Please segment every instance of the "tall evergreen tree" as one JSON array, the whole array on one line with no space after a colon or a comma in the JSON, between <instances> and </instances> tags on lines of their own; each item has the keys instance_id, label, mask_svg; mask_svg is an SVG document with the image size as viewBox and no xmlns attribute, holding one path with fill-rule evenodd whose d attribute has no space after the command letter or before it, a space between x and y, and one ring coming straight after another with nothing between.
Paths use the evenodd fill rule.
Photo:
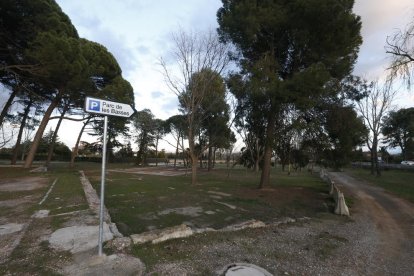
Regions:
<instances>
[{"instance_id":1,"label":"tall evergreen tree","mask_svg":"<svg viewBox=\"0 0 414 276\"><path fill-rule=\"evenodd\" d=\"M285 103L292 103L303 109L309 108L314 105L313 101L334 91L325 89L328 83L338 81L350 74L357 57L358 48L362 41L360 34L361 25L360 18L352 12L354 0L311 0L307 1L297 0L290 1L278 0L265 1L223 0L223 7L219 9L217 14L219 26L218 32L223 41L233 43L238 51L235 56L241 67L241 74L256 88L246 93L256 93L263 105L263 115L266 119L264 142L265 147L264 162L259 188L269 185L271 159L277 115L281 105Z\"/></svg>"},{"instance_id":2,"label":"tall evergreen tree","mask_svg":"<svg viewBox=\"0 0 414 276\"><path fill-rule=\"evenodd\" d=\"M133 124L138 134L136 139L138 144L137 161L136 160L137 165L146 165L146 161L150 148L150 147L154 146L155 138L156 140L155 133L154 116L148 108L143 110L136 113L133 119Z\"/></svg>"}]
</instances>

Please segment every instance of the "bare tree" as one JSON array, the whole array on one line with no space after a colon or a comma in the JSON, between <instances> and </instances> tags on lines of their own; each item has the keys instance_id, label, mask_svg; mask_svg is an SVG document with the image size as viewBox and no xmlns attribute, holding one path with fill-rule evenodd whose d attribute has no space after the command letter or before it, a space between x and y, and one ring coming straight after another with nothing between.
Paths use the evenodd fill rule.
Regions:
<instances>
[{"instance_id":1,"label":"bare tree","mask_svg":"<svg viewBox=\"0 0 414 276\"><path fill-rule=\"evenodd\" d=\"M371 153L371 174L379 176L381 173L378 161L378 148L380 131L383 123L383 119L391 109L392 102L396 92L392 87L391 82L386 82L383 86L379 85L378 81L374 81L371 86L368 86L367 93L367 97L358 102L356 107L358 111L363 117L365 125L369 131L366 138L366 143Z\"/></svg>"},{"instance_id":2,"label":"bare tree","mask_svg":"<svg viewBox=\"0 0 414 276\"><path fill-rule=\"evenodd\" d=\"M183 112L186 118L189 147L189 152L192 165L192 185L196 184L197 165L197 161L202 150L196 152L196 141L197 129L200 123L200 116L199 111L203 100L209 91L209 86L212 80L207 77L193 78L195 74L202 72L202 70L209 70L221 74L229 63L228 50L228 46L219 42L217 35L212 31L204 34L188 33L181 30L173 34L172 38L174 45L171 55L171 59L175 62L172 64L168 64L165 59L161 58L160 62L166 82L169 87L177 96L180 100Z\"/></svg>"},{"instance_id":3,"label":"bare tree","mask_svg":"<svg viewBox=\"0 0 414 276\"><path fill-rule=\"evenodd\" d=\"M386 53L391 54L391 66L389 67L391 79L397 76L403 77L409 88L411 85L412 79L414 76L414 17L413 21L407 25L406 31L398 30L393 36L387 37L385 49L386 49Z\"/></svg>"}]
</instances>

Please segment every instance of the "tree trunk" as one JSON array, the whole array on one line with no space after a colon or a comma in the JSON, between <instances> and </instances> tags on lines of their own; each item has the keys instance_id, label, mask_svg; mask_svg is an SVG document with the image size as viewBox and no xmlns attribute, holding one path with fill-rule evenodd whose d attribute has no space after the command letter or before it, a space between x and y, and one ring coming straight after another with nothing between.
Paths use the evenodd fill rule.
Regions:
<instances>
[{"instance_id":1,"label":"tree trunk","mask_svg":"<svg viewBox=\"0 0 414 276\"><path fill-rule=\"evenodd\" d=\"M187 152L185 148L184 150L184 136L181 137L182 141L181 140L183 147L183 156L182 154L183 161L183 165L186 167L188 167L187 156Z\"/></svg>"},{"instance_id":2,"label":"tree trunk","mask_svg":"<svg viewBox=\"0 0 414 276\"><path fill-rule=\"evenodd\" d=\"M11 93L7 102L6 102L0 115L0 127L3 123L3 121L8 112L9 109L12 104L15 97L16 97L17 93L19 90L18 88L14 88Z\"/></svg>"},{"instance_id":3,"label":"tree trunk","mask_svg":"<svg viewBox=\"0 0 414 276\"><path fill-rule=\"evenodd\" d=\"M72 168L74 167L74 163L75 159L78 154L78 150L81 137L86 126L89 123L90 119L90 117L83 125L80 131L74 148L71 155L70 168Z\"/></svg>"},{"instance_id":4,"label":"tree trunk","mask_svg":"<svg viewBox=\"0 0 414 276\"><path fill-rule=\"evenodd\" d=\"M258 173L259 171L259 163L260 161L257 155L254 161L255 163L254 162L254 167L253 169L255 173Z\"/></svg>"},{"instance_id":5,"label":"tree trunk","mask_svg":"<svg viewBox=\"0 0 414 276\"><path fill-rule=\"evenodd\" d=\"M57 137L58 132L62 121L65 114L68 110L69 108L69 104L65 104L61 115L59 119L54 132L53 135L51 143L49 146L49 149L47 159L45 163L45 167L48 167L51 161L53 154L55 144Z\"/></svg>"},{"instance_id":6,"label":"tree trunk","mask_svg":"<svg viewBox=\"0 0 414 276\"><path fill-rule=\"evenodd\" d=\"M212 170L213 160L213 151L212 146L209 146L208 151L208 171L211 171Z\"/></svg>"},{"instance_id":7,"label":"tree trunk","mask_svg":"<svg viewBox=\"0 0 414 276\"><path fill-rule=\"evenodd\" d=\"M376 163L376 174L378 177L381 176L381 169L378 159L378 158L377 156Z\"/></svg>"},{"instance_id":8,"label":"tree trunk","mask_svg":"<svg viewBox=\"0 0 414 276\"><path fill-rule=\"evenodd\" d=\"M261 189L270 185L270 179L271 161L271 157L273 148L273 144L275 125L276 115L274 114L276 113L271 111L269 115L267 127L265 144L264 161L263 168L260 181L258 188Z\"/></svg>"},{"instance_id":9,"label":"tree trunk","mask_svg":"<svg viewBox=\"0 0 414 276\"><path fill-rule=\"evenodd\" d=\"M371 148L371 175L375 175L375 167L377 156L376 151L377 153L377 136L374 134L373 140Z\"/></svg>"},{"instance_id":10,"label":"tree trunk","mask_svg":"<svg viewBox=\"0 0 414 276\"><path fill-rule=\"evenodd\" d=\"M192 154L191 153L192 169L191 167L192 174L191 181L191 185L196 185L197 181L197 163L198 159L196 155Z\"/></svg>"},{"instance_id":11,"label":"tree trunk","mask_svg":"<svg viewBox=\"0 0 414 276\"><path fill-rule=\"evenodd\" d=\"M33 103L34 102L30 101L29 102L25 108L20 127L16 143L14 148L13 153L11 160L11 164L14 165L16 164L18 152L20 148L21 141L24 129L26 125L26 121L31 107Z\"/></svg>"},{"instance_id":12,"label":"tree trunk","mask_svg":"<svg viewBox=\"0 0 414 276\"><path fill-rule=\"evenodd\" d=\"M192 171L191 185L195 185L197 181L197 163L198 159L196 154L195 153L195 143L194 139L195 139L193 132L192 124L189 124L189 134L188 138L189 142L189 146L190 156L192 168L191 167Z\"/></svg>"},{"instance_id":13,"label":"tree trunk","mask_svg":"<svg viewBox=\"0 0 414 276\"><path fill-rule=\"evenodd\" d=\"M259 143L259 139L257 138L255 138L255 148L254 146L255 152L253 152L253 146L250 151L250 152L252 160L254 160L254 165L253 170L256 174L257 173L259 172L260 154Z\"/></svg>"},{"instance_id":14,"label":"tree trunk","mask_svg":"<svg viewBox=\"0 0 414 276\"><path fill-rule=\"evenodd\" d=\"M156 138L155 153L156 160L155 158L156 162L156 168L158 165L158 143L159 139L157 138Z\"/></svg>"},{"instance_id":15,"label":"tree trunk","mask_svg":"<svg viewBox=\"0 0 414 276\"><path fill-rule=\"evenodd\" d=\"M175 155L174 160L174 168L176 168L176 163L178 155L179 147L179 141L180 137L178 135L177 140L177 142Z\"/></svg>"},{"instance_id":16,"label":"tree trunk","mask_svg":"<svg viewBox=\"0 0 414 276\"><path fill-rule=\"evenodd\" d=\"M400 149L401 147L401 152L403 160L407 160L406 155L406 150L403 144L404 143L399 143Z\"/></svg>"},{"instance_id":17,"label":"tree trunk","mask_svg":"<svg viewBox=\"0 0 414 276\"><path fill-rule=\"evenodd\" d=\"M381 176L381 172L379 167L378 158L378 149L377 151L378 144L378 140L377 135L374 135L373 143L372 147L374 159L372 160L374 161L373 166L373 170L375 167L375 172L376 176Z\"/></svg>"},{"instance_id":18,"label":"tree trunk","mask_svg":"<svg viewBox=\"0 0 414 276\"><path fill-rule=\"evenodd\" d=\"M212 167L215 168L216 162L216 153L217 147L214 147L213 156L213 162Z\"/></svg>"},{"instance_id":19,"label":"tree trunk","mask_svg":"<svg viewBox=\"0 0 414 276\"><path fill-rule=\"evenodd\" d=\"M25 161L24 168L30 168L33 162L36 152L45 129L48 123L50 117L53 111L56 107L58 105L59 99L58 94L56 97L51 103L45 113L40 124L35 136L29 152L27 156Z\"/></svg>"}]
</instances>

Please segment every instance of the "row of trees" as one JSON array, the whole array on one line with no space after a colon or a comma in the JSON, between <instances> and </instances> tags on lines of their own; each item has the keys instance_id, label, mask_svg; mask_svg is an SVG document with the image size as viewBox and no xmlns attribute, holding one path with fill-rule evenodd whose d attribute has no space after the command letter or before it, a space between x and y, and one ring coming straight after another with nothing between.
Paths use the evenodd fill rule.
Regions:
<instances>
[{"instance_id":1,"label":"row of trees","mask_svg":"<svg viewBox=\"0 0 414 276\"><path fill-rule=\"evenodd\" d=\"M23 140L28 140L31 135L23 135L24 131L38 127L25 161L25 167L30 167L41 142L44 130L51 119L58 119L57 127L52 134L46 166L50 162L61 123L64 119L82 121L83 125L72 152L71 164L73 165L84 130L90 126L95 130L91 135L102 136L102 119L83 113L82 108L86 95L105 99L112 99L133 105L134 99L132 88L129 83L122 78L119 66L113 57L102 45L80 38L70 20L53 0L30 1L21 0L17 1L3 1L0 8L1 42L1 83L11 92L2 110L0 124L4 131L5 123L20 125L13 154L12 163L16 163L16 157ZM150 110L141 110L132 119L132 124L137 132L137 164L145 163L145 159L150 148L154 148L157 156L159 140L167 133L171 133L176 140L176 152L188 153L194 168L199 157L207 148L209 152L209 169L211 169L213 152L218 148L228 146L235 138L228 125L229 116L229 107L225 100L226 92L225 85L220 73L228 63L227 46L219 42L213 32L201 38L182 33L174 38L176 42L182 42L184 52L176 52L176 56L189 54L203 58L192 64L185 65L196 66L186 72L186 83L177 91L183 115L176 115L165 121L155 119ZM110 118L108 126L108 157L111 158L116 147L130 154L130 147L123 146L119 141L119 137L130 137L128 121L118 118ZM17 112L10 112L12 106L17 106ZM52 112L58 110L60 116L52 116ZM184 144L184 140L189 140L189 149ZM4 138L4 144L9 141Z\"/></svg>"},{"instance_id":2,"label":"row of trees","mask_svg":"<svg viewBox=\"0 0 414 276\"><path fill-rule=\"evenodd\" d=\"M360 35L361 21L352 11L354 1L315 0L311 1L276 1L255 2L222 0L223 6L217 13L219 38L222 44L217 44L211 35L200 43L196 38L180 33L174 37L175 51L173 55L180 66L180 76L174 76L165 63L161 61L167 82L178 97L187 123L189 144L193 170L193 184L196 180L195 165L200 152L195 150L197 143L201 146L202 140L196 140L195 130L202 120L198 118L200 108L212 81L208 78L198 78L199 74L207 69L219 74L223 72L228 60L222 55L223 51L230 51L230 56L239 68L226 76L226 84L235 100L234 125L243 138L246 146L240 162L257 170L262 169L259 188L269 185L271 160L274 155L281 160L282 165L294 162L303 164L306 157L315 161L324 161L338 167L348 162L357 146L366 144L371 151L373 172L375 164L379 174L377 155L380 131L384 126L384 119L390 109L395 92L392 88L392 80L401 73L410 84L412 58L409 40L413 33L409 31L388 42L389 51L395 58L391 68L390 79L383 84L371 83L351 75L362 39Z\"/></svg>"},{"instance_id":3,"label":"row of trees","mask_svg":"<svg viewBox=\"0 0 414 276\"><path fill-rule=\"evenodd\" d=\"M274 154L286 165L295 159L300 165L304 163L305 152L314 160L329 159L336 167L345 162L356 145L362 144L367 131L362 120L353 109L352 101L361 99L366 91L356 89L362 81L350 75L362 40L360 34L361 23L359 17L352 13L353 1L316 0L312 1L273 1L257 2L223 0L223 6L217 13L219 39L213 34L202 36L180 32L173 37L175 47L172 55L179 67L175 70L161 60L166 82L179 99L181 110L186 123L186 137L189 143L189 152L192 165L192 184L196 183L196 165L200 155L211 142L211 138L207 143L197 136L204 122L211 123L212 130L220 128L205 103L211 106L220 106L214 101L222 98L219 87L223 81L215 81L225 70L231 58L239 68L226 76L226 84L235 101L233 123L246 144L240 162L257 170L262 170L259 188L269 185L271 160ZM223 113L224 122L227 115Z\"/></svg>"},{"instance_id":4,"label":"row of trees","mask_svg":"<svg viewBox=\"0 0 414 276\"><path fill-rule=\"evenodd\" d=\"M284 166L293 163L300 167L312 160L338 167L348 162L357 146L367 144L372 153L374 167L381 128L392 145L403 144L392 137L396 129L388 130L385 126L398 119L391 113L384 122L394 94L390 81L380 86L351 75L362 39L360 35L361 19L352 12L354 0L235 1L222 0L223 5L217 12L218 34L211 32L204 34L178 32L173 37L174 47L168 62L161 58L160 62L166 82L178 98L180 114L163 121L155 118L150 110L142 110L133 117L131 122L136 132L138 150L136 158L138 164L145 164L149 151L154 150L157 157L159 141L169 132L175 140L172 144L176 149L176 154L188 155L192 171L192 184L197 182L197 163L203 153L208 152L208 168L211 169L215 150L221 148L231 149L235 139L232 128L240 134L245 144L239 162L261 172L260 189L269 185L272 158L276 156ZM53 0L2 1L0 8L1 16L0 76L2 84L12 91L0 117L2 125L15 98L25 108L12 119L20 123L19 134L36 110L43 114L24 167L30 167L48 120L59 119L53 136L57 135L61 120L75 116L84 123L72 153L72 165L84 130L90 124L95 130L94 135L102 136L102 120L83 113L81 109L85 95L133 104L132 86L123 79L117 62L103 46L79 37L70 21ZM391 77L402 74L410 85L412 57L407 39L401 39L401 35L388 40L388 51L396 57L391 67ZM131 146L123 146L117 139L130 136L127 120L120 118L111 118L108 127L108 149L119 147L126 154L132 154ZM410 138L404 138L404 151L410 148ZM60 110L60 116L52 117L52 110ZM408 40L412 37L412 32L407 32ZM229 106L229 98L233 100L233 107ZM15 147L19 148L19 137Z\"/></svg>"},{"instance_id":5,"label":"row of trees","mask_svg":"<svg viewBox=\"0 0 414 276\"><path fill-rule=\"evenodd\" d=\"M7 120L20 125L13 154L12 163L16 163L16 155L19 150L25 128L33 128L33 120L40 112L41 118L23 167L30 167L37 151L48 122L53 119L59 120L50 143L47 165L51 158L59 129L63 119L72 119L75 114L79 121L84 121L84 128L88 123L97 126L101 125L101 120L85 114L82 109L86 95L106 99L113 99L133 105L134 99L133 90L129 82L122 78L120 66L110 52L102 45L79 37L75 28L54 0L41 0L37 1L21 0L4 0L0 4L0 81L7 91L11 91L0 115L0 125L3 129ZM114 143L114 133L126 132L126 120L111 120L110 143ZM8 112L13 104L19 106L17 113ZM51 116L54 110L59 110L60 115L55 117ZM79 138L75 147L79 144Z\"/></svg>"},{"instance_id":6,"label":"row of trees","mask_svg":"<svg viewBox=\"0 0 414 276\"><path fill-rule=\"evenodd\" d=\"M152 151L154 156L158 156L160 140L164 138L165 135L170 134L175 141L172 143L166 140L171 146L175 147L174 167L176 164L178 155L182 154L185 163L187 154L191 161L191 166L197 168L197 162L206 151L208 152L207 157L208 162L207 167L210 171L213 167L213 162L217 149L226 149L231 148L232 144L236 141L234 133L232 132L228 123L230 118L229 107L224 98L225 92L224 82L220 75L211 71L203 71L194 75L193 78L208 78L211 80L209 90L201 101L192 119L193 124L191 130L194 134L194 148L187 147L185 141L189 141L190 128L188 124L188 118L185 114L171 116L166 121L155 118L151 111L147 109L137 112L133 119L133 125L137 134L137 141L138 149L136 162L138 165L145 164L149 152ZM188 91L180 96L180 107L184 114L188 105L190 95L191 91Z\"/></svg>"}]
</instances>

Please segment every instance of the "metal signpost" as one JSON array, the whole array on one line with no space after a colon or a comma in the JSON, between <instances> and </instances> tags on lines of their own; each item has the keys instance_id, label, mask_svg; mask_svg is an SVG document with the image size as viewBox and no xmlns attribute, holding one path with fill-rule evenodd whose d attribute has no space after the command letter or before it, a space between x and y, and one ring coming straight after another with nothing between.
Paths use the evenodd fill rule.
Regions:
<instances>
[{"instance_id":1,"label":"metal signpost","mask_svg":"<svg viewBox=\"0 0 414 276\"><path fill-rule=\"evenodd\" d=\"M100 220L99 227L98 250L99 257L102 255L103 231L104 209L104 190L105 182L106 160L107 131L108 115L112 116L125 117L127 118L133 115L135 112L134 108L127 104L119 103L96 98L86 97L85 104L85 111L89 113L93 113L97 114L104 115L103 147L102 156L101 186L100 193L100 210L99 214Z\"/></svg>"}]
</instances>

